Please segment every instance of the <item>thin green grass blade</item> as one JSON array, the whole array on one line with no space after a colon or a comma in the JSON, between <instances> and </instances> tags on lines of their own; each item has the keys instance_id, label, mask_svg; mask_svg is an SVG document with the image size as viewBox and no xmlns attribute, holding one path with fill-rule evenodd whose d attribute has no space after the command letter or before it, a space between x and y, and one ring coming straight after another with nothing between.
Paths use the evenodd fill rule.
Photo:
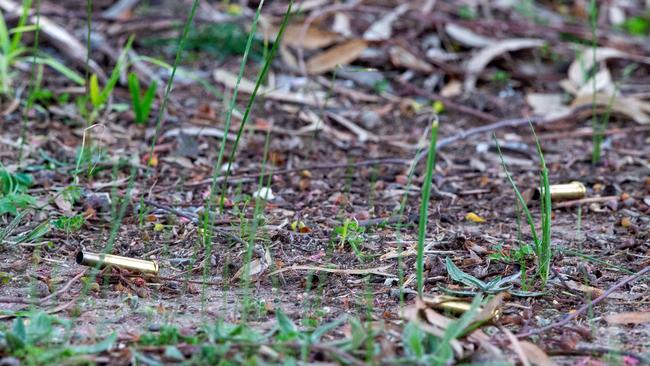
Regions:
<instances>
[{"instance_id":1,"label":"thin green grass blade","mask_svg":"<svg viewBox=\"0 0 650 366\"><path fill-rule=\"evenodd\" d=\"M285 13L274 43L257 78L255 86L245 109L232 151L228 160L229 163L226 172L222 187L219 201L222 208L226 190L228 177L230 176L231 169L240 139L249 117L260 87L267 74L273 59L278 48L286 27L287 26L294 0L291 0Z\"/></svg>"},{"instance_id":2,"label":"thin green grass blade","mask_svg":"<svg viewBox=\"0 0 650 366\"><path fill-rule=\"evenodd\" d=\"M416 267L416 275L418 292L419 296L423 296L424 284L424 243L426 232L430 194L433 176L433 172L435 168L438 127L439 125L437 116L434 116L431 126L431 137L427 159L426 171L422 189L420 213L419 219Z\"/></svg>"},{"instance_id":3,"label":"thin green grass blade","mask_svg":"<svg viewBox=\"0 0 650 366\"><path fill-rule=\"evenodd\" d=\"M140 98L141 91L139 82L136 73L130 73L128 77L128 85L132 100L132 105L135 117L136 123L141 124L143 120L142 102Z\"/></svg>"},{"instance_id":4,"label":"thin green grass blade","mask_svg":"<svg viewBox=\"0 0 650 366\"><path fill-rule=\"evenodd\" d=\"M31 0L24 0L22 4L22 11L16 29L20 29L24 27L27 21L27 17L28 17L32 2ZM19 47L23 31L18 31L13 34L11 45L11 50L16 49Z\"/></svg>"},{"instance_id":5,"label":"thin green grass blade","mask_svg":"<svg viewBox=\"0 0 650 366\"><path fill-rule=\"evenodd\" d=\"M107 82L106 85L101 92L99 100L100 101L100 105L105 103L108 99L119 79L121 71L123 67L129 51L132 45L135 36L131 36L127 41L126 45L125 45Z\"/></svg>"},{"instance_id":6,"label":"thin green grass blade","mask_svg":"<svg viewBox=\"0 0 650 366\"><path fill-rule=\"evenodd\" d=\"M550 270L550 263L552 258L551 237L551 228L552 206L550 191L549 173L546 165L545 160L538 136L536 134L532 123L530 123L531 130L535 139L537 151L540 161L541 170L540 177L541 203L542 231L542 235L539 260L540 264L540 275L545 286Z\"/></svg>"},{"instance_id":7,"label":"thin green grass blade","mask_svg":"<svg viewBox=\"0 0 650 366\"><path fill-rule=\"evenodd\" d=\"M147 90L142 100L141 107L143 119L141 123L145 123L148 120L153 102L157 88L157 84L156 81L152 81Z\"/></svg>"},{"instance_id":8,"label":"thin green grass blade","mask_svg":"<svg viewBox=\"0 0 650 366\"><path fill-rule=\"evenodd\" d=\"M34 64L40 64L48 66L55 70L63 75L71 81L81 86L85 85L85 79L80 75L76 72L55 59L48 57L38 57L33 59Z\"/></svg>"},{"instance_id":9,"label":"thin green grass blade","mask_svg":"<svg viewBox=\"0 0 650 366\"><path fill-rule=\"evenodd\" d=\"M186 22L185 22L182 34L180 38L174 62L172 66L172 70L166 86L165 92L158 115L156 119L156 125L154 135L152 139L149 156L153 156L155 145L158 139L158 136L160 132L162 121L164 115L171 91L177 68L180 63L186 40L194 17L198 6L199 0L193 0L191 10Z\"/></svg>"},{"instance_id":10,"label":"thin green grass blade","mask_svg":"<svg viewBox=\"0 0 650 366\"><path fill-rule=\"evenodd\" d=\"M503 168L506 175L507 179L511 185L515 193L517 200L521 206L521 207L524 212L526 219L529 224L535 247L536 254L539 254L539 249L540 245L535 226L533 218L523 197L507 168L506 164L497 139L495 134L493 138L496 144L498 154Z\"/></svg>"}]
</instances>

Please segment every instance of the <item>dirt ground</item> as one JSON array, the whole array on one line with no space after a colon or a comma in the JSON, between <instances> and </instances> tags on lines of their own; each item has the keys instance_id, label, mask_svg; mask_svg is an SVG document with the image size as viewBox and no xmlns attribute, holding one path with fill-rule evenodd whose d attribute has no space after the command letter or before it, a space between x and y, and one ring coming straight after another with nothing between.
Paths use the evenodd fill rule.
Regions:
<instances>
[{"instance_id":1,"label":"dirt ground","mask_svg":"<svg viewBox=\"0 0 650 366\"><path fill-rule=\"evenodd\" d=\"M151 164L149 152L156 125L134 125L132 112L105 112L84 138L85 126L64 103L25 111L22 105L2 117L0 158L6 169L32 174L34 183L26 191L39 201L11 235L29 232L44 221L81 213L87 218L81 230L52 229L36 240L18 245L2 245L0 252L1 298L26 300L2 303L4 324L9 326L18 310L41 309L73 322L73 340L101 339L114 331L125 345L144 332L154 332L171 323L188 334L217 319L235 323L241 321L244 307L250 308L246 321L257 329L271 330L278 306L293 319L332 320L345 313L385 326L386 337L404 326L403 306L415 304L415 254L407 251L399 268L396 252L415 248L424 169L420 162L409 186L409 164L427 141L431 111L429 75L438 75L436 90L464 77L454 71L461 63L432 63L434 72L412 71L391 61L386 50L395 45L422 53L423 47L408 42L423 42L430 30L444 32L441 26L411 28L419 17L411 11L397 21L392 39L371 45L377 52L354 60L355 67L379 70L391 88L381 93L357 81L364 71L304 78L289 71L284 58L273 63L270 79L293 83L291 91L304 96L327 91L333 81L329 105L313 106L258 96L235 157L223 212L216 213L216 231L209 251L201 239L202 227L172 210L195 214L204 208L221 140L208 132L223 129L224 102L181 75L173 90ZM593 130L590 114L574 112L561 120L535 124L552 183L583 182L588 200L552 206L552 273L545 289L540 285L532 257L523 271L533 291L545 291L540 297L505 296L498 324L517 334L546 326L567 316L626 277L650 265L650 129L623 113L612 113L606 131L600 164L591 164ZM499 140L508 169L521 189L533 189L539 185L539 159L530 127L523 123L467 136L439 148L427 221L425 268L425 295L443 294L442 288L461 289L447 274L445 259L450 258L461 270L485 281L519 272L521 265L496 258L510 253L532 237L525 221L518 230L515 195L505 176L491 133ZM638 365L649 359L650 322L622 325L607 317L617 314L650 312L650 284L646 275L617 289L604 300L566 324L528 338L559 364L597 365L611 363ZM546 62L538 75L525 74L538 52L515 51L487 66L473 92L447 98L454 103L493 117L487 121L446 103L439 117L439 140L504 119L534 115L525 98L532 92L557 92L571 58L552 64ZM87 268L74 263L76 251L102 252L116 229L112 254L160 261L160 278L110 276L96 281L76 281L52 302L34 305L25 302L51 295ZM246 248L231 236L249 240L261 169L275 171L269 184L275 198L266 201L254 240L253 259L263 267L247 289L235 275L244 265ZM239 56L227 56L217 63L195 50L182 66L205 74L205 79L226 95L232 91L211 77L214 69L237 73ZM389 10L387 1L351 11L370 13L351 29L361 35L366 24ZM359 224L356 243L362 258L337 234L347 218ZM54 198L77 180L81 195L69 208ZM136 40L137 52L172 61L173 53ZM75 178L77 151L84 144L91 147L91 174L85 166ZM353 270L383 267L378 274L331 273L308 270L308 266ZM495 326L483 329L498 347L508 350L508 337ZM650 81L648 65L636 68L630 83L639 87ZM66 82L46 69L46 86L58 94ZM304 132L308 112L320 116L321 130ZM51 16L69 29L79 29L84 19ZM486 76L493 68L509 70L510 78L500 83ZM128 89L117 87L111 103L128 103ZM615 79L628 61L617 60L607 63ZM339 115L371 134L366 136L336 120ZM253 81L262 64L251 63L244 76ZM410 279L402 304L397 279ZM403 197L406 202L399 222L380 223L398 215ZM98 21L95 27L100 31L120 22ZM550 43L563 56L568 45L558 41ZM539 202L529 203L539 228ZM268 14L281 14L281 3L271 3ZM24 156L19 164L20 138L25 137ZM241 111L250 94L239 91ZM231 130L234 135L242 120L236 114ZM5 214L0 221L5 228L13 217ZM517 37L504 31L494 38ZM107 69L112 62L97 56ZM453 5L443 2L442 12ZM473 212L480 220L467 218ZM269 132L268 152L264 144Z\"/></svg>"}]
</instances>

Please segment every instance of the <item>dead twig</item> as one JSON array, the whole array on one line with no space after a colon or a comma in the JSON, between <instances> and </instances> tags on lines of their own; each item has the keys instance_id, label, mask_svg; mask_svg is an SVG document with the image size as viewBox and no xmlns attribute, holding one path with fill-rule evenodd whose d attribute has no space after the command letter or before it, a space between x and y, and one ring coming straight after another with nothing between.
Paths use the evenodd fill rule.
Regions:
<instances>
[{"instance_id":1,"label":"dead twig","mask_svg":"<svg viewBox=\"0 0 650 366\"><path fill-rule=\"evenodd\" d=\"M391 265L383 266L374 268L362 269L344 269L321 267L317 266L303 265L293 265L291 266L282 268L273 272L269 274L269 276L274 275L288 271L295 271L302 270L322 272L335 273L353 275L362 275L373 274L381 276L390 277L394 277L395 275L385 272L385 270L391 267Z\"/></svg>"},{"instance_id":2,"label":"dead twig","mask_svg":"<svg viewBox=\"0 0 650 366\"><path fill-rule=\"evenodd\" d=\"M524 338L545 332L551 329L564 326L580 315L584 313L597 304L604 300L614 292L620 288L632 282L641 277L650 271L650 265L632 275L626 277L611 287L595 299L586 303L575 311L567 315L561 320L543 327L531 330L523 333L517 334L517 338Z\"/></svg>"},{"instance_id":3,"label":"dead twig","mask_svg":"<svg viewBox=\"0 0 650 366\"><path fill-rule=\"evenodd\" d=\"M557 203L553 205L553 208L565 208L582 205L583 204L596 203L600 203L619 200L619 196L605 196L603 197L592 197L575 200L573 200Z\"/></svg>"}]
</instances>

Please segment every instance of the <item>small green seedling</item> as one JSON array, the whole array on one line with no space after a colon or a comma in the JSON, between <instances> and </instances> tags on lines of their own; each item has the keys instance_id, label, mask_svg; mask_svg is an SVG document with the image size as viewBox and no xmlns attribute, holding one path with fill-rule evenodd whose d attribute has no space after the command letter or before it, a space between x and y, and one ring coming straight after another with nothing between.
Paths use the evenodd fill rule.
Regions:
<instances>
[{"instance_id":1,"label":"small green seedling","mask_svg":"<svg viewBox=\"0 0 650 366\"><path fill-rule=\"evenodd\" d=\"M110 97L119 79L122 70L126 62L128 51L130 50L134 37L132 36L127 41L123 49L109 78L103 88L99 85L98 75L92 74L89 79L88 88L88 94L81 97L77 100L77 106L80 112L87 120L89 125L91 125L97 117L100 110L104 108ZM90 102L92 109L88 112L87 103Z\"/></svg>"},{"instance_id":2,"label":"small green seedling","mask_svg":"<svg viewBox=\"0 0 650 366\"><path fill-rule=\"evenodd\" d=\"M532 215L528 207L526 202L508 170L501 152L499 143L493 135L506 177L510 183L515 193L517 200L525 215L527 221L530 227L533 243L533 248L536 256L538 267L538 273L544 285L546 284L550 271L550 263L553 255L551 245L551 205L550 186L547 168L539 140L531 124L530 126L536 141L537 152L540 159L540 181L539 186L541 194L540 204L541 218L541 235L538 234Z\"/></svg>"},{"instance_id":3,"label":"small green seedling","mask_svg":"<svg viewBox=\"0 0 650 366\"><path fill-rule=\"evenodd\" d=\"M339 226L334 229L334 232L337 236L339 240L339 244L342 248L346 243L349 244L355 254L359 259L364 258L364 254L361 252L360 247L365 239L364 232L365 234L365 228L359 224L356 220L345 219L343 225Z\"/></svg>"},{"instance_id":4,"label":"small green seedling","mask_svg":"<svg viewBox=\"0 0 650 366\"><path fill-rule=\"evenodd\" d=\"M22 34L37 30L37 27L33 25L26 25L32 3L32 0L23 0L22 5L22 11L15 28L9 29L6 24L4 14L0 10L0 96L5 96L11 93L13 89L12 87L15 74L13 70L14 66L20 62L32 62L49 66L61 73L77 84L84 85L85 82L81 76L50 56L29 56L30 50L21 43ZM35 55L39 54L36 52L30 52Z\"/></svg>"},{"instance_id":5,"label":"small green seedling","mask_svg":"<svg viewBox=\"0 0 650 366\"><path fill-rule=\"evenodd\" d=\"M27 189L32 183L32 179L30 175L21 173L11 173L1 166L0 167L0 216L9 213L13 215L17 214L18 209L22 209L36 205L36 201L34 197L26 193Z\"/></svg>"},{"instance_id":6,"label":"small green seedling","mask_svg":"<svg viewBox=\"0 0 650 366\"><path fill-rule=\"evenodd\" d=\"M63 216L53 221L53 225L58 229L67 232L79 231L83 226L87 222L83 214L78 214L70 217Z\"/></svg>"},{"instance_id":7,"label":"small green seedling","mask_svg":"<svg viewBox=\"0 0 650 366\"><path fill-rule=\"evenodd\" d=\"M522 297L539 296L544 292L532 292L513 290L513 283L518 280L521 275L521 271L506 277L497 276L489 282L485 282L473 276L462 271L455 265L451 259L446 258L445 263L447 271L452 280L462 283L469 288L466 290L452 290L445 288L441 288L444 292L455 295L472 296L476 294L476 290L483 293L490 294L495 294L503 291L507 291L513 295Z\"/></svg>"},{"instance_id":8,"label":"small green seedling","mask_svg":"<svg viewBox=\"0 0 650 366\"><path fill-rule=\"evenodd\" d=\"M130 73L128 77L128 84L132 99L132 105L135 116L135 122L140 125L145 124L148 120L150 115L151 109L157 88L157 83L154 81L150 84L145 93L142 97L140 84L135 73Z\"/></svg>"}]
</instances>

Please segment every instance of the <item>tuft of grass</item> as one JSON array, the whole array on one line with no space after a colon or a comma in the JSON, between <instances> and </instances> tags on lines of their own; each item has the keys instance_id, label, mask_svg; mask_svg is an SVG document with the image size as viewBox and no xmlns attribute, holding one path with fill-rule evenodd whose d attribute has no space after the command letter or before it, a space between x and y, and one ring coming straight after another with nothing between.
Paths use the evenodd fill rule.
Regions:
<instances>
[{"instance_id":1,"label":"tuft of grass","mask_svg":"<svg viewBox=\"0 0 650 366\"><path fill-rule=\"evenodd\" d=\"M422 188L421 204L420 211L418 231L418 240L416 266L417 290L419 295L422 296L424 287L424 242L426 234L427 221L428 217L428 210L434 167L435 169L437 139L439 123L437 116L434 115L431 125L431 135L425 171L425 176Z\"/></svg>"},{"instance_id":2,"label":"tuft of grass","mask_svg":"<svg viewBox=\"0 0 650 366\"><path fill-rule=\"evenodd\" d=\"M539 187L541 195L540 203L541 219L541 234L537 231L533 217L521 193L508 170L498 142L495 135L493 135L505 174L515 193L517 201L523 211L530 228L533 241L533 247L537 261L539 275L544 285L545 285L548 279L550 268L550 263L553 255L551 245L551 207L550 185L548 175L548 171L539 140L531 123L530 127L535 138L538 155L540 159L540 178Z\"/></svg>"},{"instance_id":3,"label":"tuft of grass","mask_svg":"<svg viewBox=\"0 0 650 366\"><path fill-rule=\"evenodd\" d=\"M9 29L5 21L4 15L0 9L0 96L6 96L12 93L14 89L12 88L15 75L14 67L17 63L22 62L47 65L64 75L74 82L83 85L85 80L75 72L53 58L46 55L38 55L37 51L32 51L21 43L22 35L28 32L38 31L37 25L26 25L30 9L32 4L32 0L25 0L22 2L21 13L16 27ZM30 52L32 55L31 59L29 56Z\"/></svg>"},{"instance_id":4,"label":"tuft of grass","mask_svg":"<svg viewBox=\"0 0 650 366\"><path fill-rule=\"evenodd\" d=\"M142 95L140 84L137 75L134 73L130 73L128 77L128 83L129 89L132 99L132 105L135 117L135 122L140 125L144 124L148 121L150 114L157 87L157 83L154 81L150 84L143 96Z\"/></svg>"}]
</instances>

